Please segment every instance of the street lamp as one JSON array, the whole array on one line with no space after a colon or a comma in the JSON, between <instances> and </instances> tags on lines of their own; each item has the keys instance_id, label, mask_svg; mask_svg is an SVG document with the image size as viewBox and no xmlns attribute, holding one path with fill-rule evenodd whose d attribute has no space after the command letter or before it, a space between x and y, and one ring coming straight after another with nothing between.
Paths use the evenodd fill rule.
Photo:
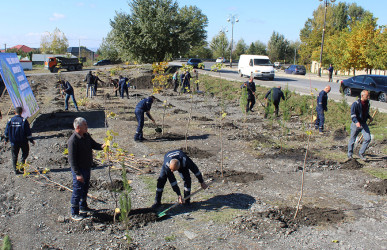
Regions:
<instances>
[{"instance_id":1,"label":"street lamp","mask_svg":"<svg viewBox=\"0 0 387 250\"><path fill-rule=\"evenodd\" d=\"M332 3L336 1L337 0L320 0L318 1L323 1L325 6L324 16L324 20L322 36L321 50L320 55L320 61L319 65L318 76L321 77L321 73L322 59L323 50L324 40L325 31L326 23L326 16L328 4L328 2L332 2Z\"/></svg>"},{"instance_id":2,"label":"street lamp","mask_svg":"<svg viewBox=\"0 0 387 250\"><path fill-rule=\"evenodd\" d=\"M230 16L227 20L228 23L229 21L232 25L232 35L231 39L230 54L230 68L232 68L232 57L233 41L233 29L235 22L239 22L238 18L234 15L230 15Z\"/></svg>"}]
</instances>

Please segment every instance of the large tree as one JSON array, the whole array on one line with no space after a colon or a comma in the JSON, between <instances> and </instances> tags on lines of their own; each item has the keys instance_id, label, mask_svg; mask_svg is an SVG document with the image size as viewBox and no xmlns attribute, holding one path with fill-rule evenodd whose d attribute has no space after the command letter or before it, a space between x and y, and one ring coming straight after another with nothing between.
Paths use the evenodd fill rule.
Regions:
<instances>
[{"instance_id":1,"label":"large tree","mask_svg":"<svg viewBox=\"0 0 387 250\"><path fill-rule=\"evenodd\" d=\"M226 35L224 31L220 31L211 41L210 44L210 48L213 54L214 59L215 58L220 57L225 57L228 55L227 51L228 53L229 42Z\"/></svg>"},{"instance_id":2,"label":"large tree","mask_svg":"<svg viewBox=\"0 0 387 250\"><path fill-rule=\"evenodd\" d=\"M266 52L267 47L266 46L263 42L259 41L255 41L257 42L252 42L247 50L247 53L253 55L267 55L267 50Z\"/></svg>"},{"instance_id":3,"label":"large tree","mask_svg":"<svg viewBox=\"0 0 387 250\"><path fill-rule=\"evenodd\" d=\"M119 11L110 23L112 27L112 35L114 43L122 53L123 59L131 59L143 62L148 62L162 61L167 58L180 56L186 54L193 46L200 45L206 38L206 32L204 28L208 25L208 19L197 7L193 6L179 8L178 3L171 0L133 0L128 4L131 10L130 15Z\"/></svg>"},{"instance_id":4,"label":"large tree","mask_svg":"<svg viewBox=\"0 0 387 250\"><path fill-rule=\"evenodd\" d=\"M270 59L270 60L275 61L284 60L284 62L286 58L286 54L290 52L289 45L289 40L285 39L284 35L278 33L274 31L269 41L268 40L267 52Z\"/></svg>"},{"instance_id":5,"label":"large tree","mask_svg":"<svg viewBox=\"0 0 387 250\"><path fill-rule=\"evenodd\" d=\"M109 32L106 38L103 38L102 43L97 51L98 58L105 59L109 59L112 61L116 62L120 61L120 56L119 58L120 53L116 46L115 47L114 41L112 38L111 32Z\"/></svg>"},{"instance_id":6,"label":"large tree","mask_svg":"<svg viewBox=\"0 0 387 250\"><path fill-rule=\"evenodd\" d=\"M239 59L240 55L242 54L246 54L247 50L247 46L243 39L240 39L237 43L234 51L233 52L233 57Z\"/></svg>"},{"instance_id":7,"label":"large tree","mask_svg":"<svg viewBox=\"0 0 387 250\"><path fill-rule=\"evenodd\" d=\"M57 27L52 33L48 32L45 33L41 38L40 48L42 53L48 53L59 54L64 53L66 52L69 45L68 40L63 32L61 32Z\"/></svg>"}]
</instances>

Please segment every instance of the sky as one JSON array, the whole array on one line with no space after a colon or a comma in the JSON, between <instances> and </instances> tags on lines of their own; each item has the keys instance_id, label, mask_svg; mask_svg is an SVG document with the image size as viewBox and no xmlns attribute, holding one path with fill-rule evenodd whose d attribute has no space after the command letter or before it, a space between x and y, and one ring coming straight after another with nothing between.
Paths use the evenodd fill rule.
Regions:
<instances>
[{"instance_id":1,"label":"sky","mask_svg":"<svg viewBox=\"0 0 387 250\"><path fill-rule=\"evenodd\" d=\"M0 29L0 49L9 48L16 45L26 45L33 48L39 47L41 36L47 32L53 32L55 28L59 28L69 40L69 46L78 47L79 44L95 51L100 45L103 39L111 29L109 22L115 17L116 11L130 13L130 9L127 0L70 0L62 1L32 0L4 1L0 3L1 12L0 21L3 25ZM177 0L180 7L187 5L196 5L208 17L207 40L209 41L222 30L227 31L227 36L231 41L232 25L226 20L231 16L235 16L239 21L234 24L233 37L235 43L240 39L244 39L246 45L258 40L266 43L274 31L284 35L287 40L294 41L299 40L299 33L308 18L312 17L314 11L322 2L318 0L238 0ZM355 3L373 13L378 20L378 25L387 25L387 16L385 12L387 5L387 0L343 0L339 2Z\"/></svg>"}]
</instances>

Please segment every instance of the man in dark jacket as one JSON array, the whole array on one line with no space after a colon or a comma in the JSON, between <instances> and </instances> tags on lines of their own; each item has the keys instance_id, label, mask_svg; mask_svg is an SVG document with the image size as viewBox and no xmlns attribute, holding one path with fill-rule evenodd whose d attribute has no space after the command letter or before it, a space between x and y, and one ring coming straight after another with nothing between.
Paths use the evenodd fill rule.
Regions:
<instances>
[{"instance_id":1,"label":"man in dark jacket","mask_svg":"<svg viewBox=\"0 0 387 250\"><path fill-rule=\"evenodd\" d=\"M247 100L246 109L246 113L250 111L253 112L255 112L251 109L254 107L256 101L255 100L255 93L256 89L255 84L253 81L253 77L250 77L249 81L244 83L241 87L242 88L246 88L247 90L247 95L248 93Z\"/></svg>"},{"instance_id":2,"label":"man in dark jacket","mask_svg":"<svg viewBox=\"0 0 387 250\"><path fill-rule=\"evenodd\" d=\"M95 96L97 95L98 83L98 82L105 83L98 77L97 73L94 73L93 78L94 88Z\"/></svg>"},{"instance_id":3,"label":"man in dark jacket","mask_svg":"<svg viewBox=\"0 0 387 250\"><path fill-rule=\"evenodd\" d=\"M88 82L87 83L87 90L86 97L89 97L89 90L90 92L90 97L91 99L94 95L95 97L94 81L94 77L92 73L92 71L89 71L84 81Z\"/></svg>"},{"instance_id":4,"label":"man in dark jacket","mask_svg":"<svg viewBox=\"0 0 387 250\"><path fill-rule=\"evenodd\" d=\"M318 128L321 135L322 134L324 129L324 125L325 117L324 112L326 112L328 111L327 107L328 95L327 95L331 90L331 88L328 84L319 94L318 98L317 99L317 107L316 105L317 117L315 123L315 127L316 131Z\"/></svg>"},{"instance_id":5,"label":"man in dark jacket","mask_svg":"<svg viewBox=\"0 0 387 250\"><path fill-rule=\"evenodd\" d=\"M333 79L332 78L334 69L331 63L329 69L328 67L329 76L329 80L327 81L332 82L333 82Z\"/></svg>"},{"instance_id":6,"label":"man in dark jacket","mask_svg":"<svg viewBox=\"0 0 387 250\"><path fill-rule=\"evenodd\" d=\"M182 198L179 186L173 172L178 171L184 182L184 198L190 195L191 191L191 179L190 175L189 170L195 175L204 190L208 187L204 182L202 175L195 163L183 152L180 150L173 150L165 154L164 158L164 162L159 176L157 182L157 187L155 201L154 205L151 207L155 209L161 205L161 201L163 190L168 179L173 189L178 196L178 200L180 204L187 203L185 204L190 204L190 200L189 197L186 201Z\"/></svg>"},{"instance_id":7,"label":"man in dark jacket","mask_svg":"<svg viewBox=\"0 0 387 250\"><path fill-rule=\"evenodd\" d=\"M110 81L114 88L116 98L118 96L117 94L117 90L118 92L121 97L121 91L119 83L119 79L110 79Z\"/></svg>"},{"instance_id":8,"label":"man in dark jacket","mask_svg":"<svg viewBox=\"0 0 387 250\"><path fill-rule=\"evenodd\" d=\"M119 83L120 88L120 92L121 98L122 99L124 98L124 94L126 93L128 100L129 98L128 90L128 86L127 82L130 80L128 78L121 76L119 76L120 79L118 85Z\"/></svg>"},{"instance_id":9,"label":"man in dark jacket","mask_svg":"<svg viewBox=\"0 0 387 250\"><path fill-rule=\"evenodd\" d=\"M70 83L67 81L62 80L58 81L60 82L62 90L62 98L64 93L65 95L65 110L68 110L68 102L70 97L72 97L72 100L77 111L79 111L76 100L75 99L74 90Z\"/></svg>"},{"instance_id":10,"label":"man in dark jacket","mask_svg":"<svg viewBox=\"0 0 387 250\"><path fill-rule=\"evenodd\" d=\"M182 92L185 93L188 91L186 90L190 91L190 81L192 77L189 71L187 70L184 75L182 82Z\"/></svg>"},{"instance_id":11,"label":"man in dark jacket","mask_svg":"<svg viewBox=\"0 0 387 250\"><path fill-rule=\"evenodd\" d=\"M17 169L17 163L18 155L21 148L22 151L22 157L21 161L24 165L29 154L29 147L28 140L34 145L34 141L33 141L29 123L27 119L22 117L23 107L16 107L15 112L15 116L10 119L9 120L6 126L4 135L6 144L9 140L11 142L12 162L14 170L17 175L23 173Z\"/></svg>"},{"instance_id":12,"label":"man in dark jacket","mask_svg":"<svg viewBox=\"0 0 387 250\"><path fill-rule=\"evenodd\" d=\"M151 96L147 98L142 100L137 104L135 108L135 112L136 118L138 122L138 125L134 139L136 141L142 142L144 139L143 135L144 117L145 112L149 119L151 119L154 124L156 124L155 120L153 118L150 113L150 111L153 101L154 103L155 97Z\"/></svg>"},{"instance_id":13,"label":"man in dark jacket","mask_svg":"<svg viewBox=\"0 0 387 250\"><path fill-rule=\"evenodd\" d=\"M352 118L350 139L348 145L348 158L351 159L353 154L353 149L356 138L359 133L362 132L364 141L359 151L359 155L360 159L366 161L366 157L364 155L365 151L367 148L371 140L371 136L369 128L367 124L368 118L372 123L373 119L369 113L370 106L369 101L369 93L366 89L361 92L361 98L354 102L351 107L351 120Z\"/></svg>"},{"instance_id":14,"label":"man in dark jacket","mask_svg":"<svg viewBox=\"0 0 387 250\"><path fill-rule=\"evenodd\" d=\"M93 156L92 149L98 150L102 150L105 146L94 141L88 132L87 122L83 117L79 117L74 120L73 124L75 131L68 141L68 159L71 169L73 180L73 191L71 199L71 216L73 220L81 220L85 217L79 214L81 214L93 211L87 206L87 197L89 186L91 168L93 164Z\"/></svg>"},{"instance_id":15,"label":"man in dark jacket","mask_svg":"<svg viewBox=\"0 0 387 250\"><path fill-rule=\"evenodd\" d=\"M267 92L264 99L267 100L264 118L267 118L268 112L269 114L270 106L273 104L275 108L275 114L278 118L279 106L279 104L281 100L281 97L284 101L285 99L284 94L281 89L281 85L277 87L273 88Z\"/></svg>"}]
</instances>

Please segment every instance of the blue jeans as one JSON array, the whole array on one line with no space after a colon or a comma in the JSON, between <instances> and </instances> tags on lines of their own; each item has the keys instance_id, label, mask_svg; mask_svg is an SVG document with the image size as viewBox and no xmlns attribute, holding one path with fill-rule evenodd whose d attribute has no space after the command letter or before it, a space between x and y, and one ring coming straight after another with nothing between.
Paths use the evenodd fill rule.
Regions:
<instances>
[{"instance_id":1,"label":"blue jeans","mask_svg":"<svg viewBox=\"0 0 387 250\"><path fill-rule=\"evenodd\" d=\"M129 99L128 88L129 87L121 87L120 94L122 99L124 98L125 92L126 94L128 99Z\"/></svg>"},{"instance_id":2,"label":"blue jeans","mask_svg":"<svg viewBox=\"0 0 387 250\"><path fill-rule=\"evenodd\" d=\"M324 114L324 110L321 108L316 107L318 108L316 108L317 114L317 118L315 123L315 127L317 130L318 128L320 132L323 132L324 126L325 117Z\"/></svg>"},{"instance_id":3,"label":"blue jeans","mask_svg":"<svg viewBox=\"0 0 387 250\"><path fill-rule=\"evenodd\" d=\"M75 99L74 94L66 94L65 101L65 110L68 110L68 102L71 95L72 99L72 100L77 111L78 109L77 103Z\"/></svg>"},{"instance_id":4,"label":"blue jeans","mask_svg":"<svg viewBox=\"0 0 387 250\"><path fill-rule=\"evenodd\" d=\"M356 127L356 125L353 121L351 125L351 130L350 139L348 145L348 157L351 157L353 153L354 144L359 133L362 132L364 141L359 151L359 154L362 155L364 154L371 140L371 137L368 125L366 123L362 123L360 128Z\"/></svg>"},{"instance_id":5,"label":"blue jeans","mask_svg":"<svg viewBox=\"0 0 387 250\"><path fill-rule=\"evenodd\" d=\"M134 135L134 140L141 140L143 139L143 135L144 119L144 112L145 111L136 109L135 112L136 118L138 122L138 124L135 136Z\"/></svg>"},{"instance_id":6,"label":"blue jeans","mask_svg":"<svg viewBox=\"0 0 387 250\"><path fill-rule=\"evenodd\" d=\"M90 91L90 98L91 98L96 95L95 94L94 84L88 84L87 87L87 92L86 97L89 97L89 89Z\"/></svg>"},{"instance_id":7,"label":"blue jeans","mask_svg":"<svg viewBox=\"0 0 387 250\"><path fill-rule=\"evenodd\" d=\"M71 170L73 179L73 191L71 199L71 214L79 214L79 209L82 208L87 208L87 197L89 186L91 169L81 169L80 171L84 179L84 183L80 182L76 179L76 175L72 168Z\"/></svg>"}]
</instances>

